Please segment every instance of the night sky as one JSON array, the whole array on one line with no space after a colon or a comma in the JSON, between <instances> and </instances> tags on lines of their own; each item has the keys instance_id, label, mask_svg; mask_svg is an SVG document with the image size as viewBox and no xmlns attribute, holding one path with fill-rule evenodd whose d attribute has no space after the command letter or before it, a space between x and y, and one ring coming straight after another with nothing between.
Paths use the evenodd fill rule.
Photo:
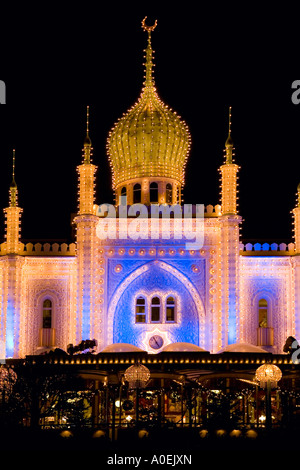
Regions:
<instances>
[{"instance_id":1,"label":"night sky","mask_svg":"<svg viewBox=\"0 0 300 470\"><path fill-rule=\"evenodd\" d=\"M150 3L137 8L134 2L95 3L77 2L65 9L58 3L38 3L39 7L24 2L22 7L14 6L2 15L0 79L6 82L7 104L0 107L0 205L3 209L8 203L8 191L11 180L12 148L16 148L16 180L19 191L19 204L24 210L22 218L22 240L27 241L50 240L71 240L70 217L77 209L77 179L76 166L81 163L81 152L85 135L85 106L90 105L90 134L94 150L94 163L98 165L96 203L113 202L110 170L106 153L107 134L118 118L138 99L143 83L143 52L148 36L141 30L141 20L147 15L148 25L158 19L158 25L152 36L152 45L155 52L155 78L159 97L186 121L191 132L192 146L186 170L185 203L219 204L219 167L223 161L223 151L228 129L228 107L232 105L232 135L235 146L236 161L240 166L240 213L243 217L242 240L247 241L290 242L292 238L292 218L290 212L295 205L295 192L300 179L300 107L291 103L292 82L300 78L299 46L300 42L299 13L296 9L272 3L265 7L253 2L239 2L242 7L223 2L223 7L211 2L211 7L201 7L202 3L186 1ZM4 220L1 212L0 223L0 238L4 236Z\"/></svg>"}]
</instances>

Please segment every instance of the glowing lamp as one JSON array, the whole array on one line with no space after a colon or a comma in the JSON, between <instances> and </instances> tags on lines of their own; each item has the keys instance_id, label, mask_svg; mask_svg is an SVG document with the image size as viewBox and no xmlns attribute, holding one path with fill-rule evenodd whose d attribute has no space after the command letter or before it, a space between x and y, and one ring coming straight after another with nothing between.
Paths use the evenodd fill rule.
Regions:
<instances>
[{"instance_id":1,"label":"glowing lamp","mask_svg":"<svg viewBox=\"0 0 300 470\"><path fill-rule=\"evenodd\" d=\"M230 433L230 437L235 438L237 438L241 437L242 433L241 430L237 429L233 429Z\"/></svg>"},{"instance_id":2,"label":"glowing lamp","mask_svg":"<svg viewBox=\"0 0 300 470\"><path fill-rule=\"evenodd\" d=\"M129 387L132 388L144 388L148 382L150 378L150 372L148 368L143 365L139 363L138 363L129 367L125 372L124 376L125 380L129 383Z\"/></svg>"},{"instance_id":3,"label":"glowing lamp","mask_svg":"<svg viewBox=\"0 0 300 470\"><path fill-rule=\"evenodd\" d=\"M255 379L259 382L260 387L265 388L266 388L268 383L270 383L272 389L277 387L277 383L282 377L282 373L280 369L276 365L272 364L263 364L263 365L259 367L256 371Z\"/></svg>"},{"instance_id":4,"label":"glowing lamp","mask_svg":"<svg viewBox=\"0 0 300 470\"><path fill-rule=\"evenodd\" d=\"M143 429L139 431L138 434L139 439L143 439L148 438L149 434L149 432L147 430Z\"/></svg>"},{"instance_id":5,"label":"glowing lamp","mask_svg":"<svg viewBox=\"0 0 300 470\"><path fill-rule=\"evenodd\" d=\"M105 436L105 432L102 430L96 430L93 435L93 438L104 438Z\"/></svg>"},{"instance_id":6,"label":"glowing lamp","mask_svg":"<svg viewBox=\"0 0 300 470\"><path fill-rule=\"evenodd\" d=\"M64 438L68 438L66 439L73 437L73 435L71 431L67 430L63 430L60 434L61 437Z\"/></svg>"}]
</instances>

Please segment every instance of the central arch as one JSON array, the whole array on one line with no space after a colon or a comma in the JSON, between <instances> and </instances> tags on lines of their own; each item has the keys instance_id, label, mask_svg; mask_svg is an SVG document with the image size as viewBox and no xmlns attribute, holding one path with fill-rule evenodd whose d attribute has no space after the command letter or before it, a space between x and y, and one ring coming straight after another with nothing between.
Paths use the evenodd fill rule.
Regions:
<instances>
[{"instance_id":1,"label":"central arch","mask_svg":"<svg viewBox=\"0 0 300 470\"><path fill-rule=\"evenodd\" d=\"M205 331L205 322L206 324L205 312L202 300L194 284L180 271L171 265L162 261L155 260L141 266L131 273L126 278L117 288L111 300L108 308L107 325L107 344L112 344L114 341L114 321L115 313L121 298L125 292L135 280L146 273L154 267L160 269L166 273L175 277L178 282L186 289L193 300L197 314L198 322L198 329L197 333L199 340L199 346L205 348L206 344Z\"/></svg>"}]
</instances>

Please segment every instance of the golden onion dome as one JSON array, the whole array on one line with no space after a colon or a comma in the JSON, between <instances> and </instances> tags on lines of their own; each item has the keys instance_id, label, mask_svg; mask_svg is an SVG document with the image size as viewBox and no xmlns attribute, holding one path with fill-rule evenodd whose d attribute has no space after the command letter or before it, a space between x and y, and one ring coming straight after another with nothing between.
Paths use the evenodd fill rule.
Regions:
<instances>
[{"instance_id":1,"label":"golden onion dome","mask_svg":"<svg viewBox=\"0 0 300 470\"><path fill-rule=\"evenodd\" d=\"M146 50L146 61L145 65L146 75L143 89L138 100L128 112L121 117L109 134L107 145L108 153L113 175L113 186L115 190L121 184L132 179L147 177L170 178L177 181L179 185L184 185L185 168L190 146L190 136L188 128L184 121L159 98L155 85L153 75L153 52L151 44L151 33L156 26L157 22L152 26L145 25L145 18L142 22L143 29L148 32L148 42Z\"/></svg>"}]
</instances>

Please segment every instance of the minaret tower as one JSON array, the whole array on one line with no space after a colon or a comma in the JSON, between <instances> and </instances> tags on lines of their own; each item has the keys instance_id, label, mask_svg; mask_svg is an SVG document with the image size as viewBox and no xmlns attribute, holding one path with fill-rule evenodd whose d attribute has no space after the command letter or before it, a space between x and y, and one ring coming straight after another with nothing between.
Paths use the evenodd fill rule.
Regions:
<instances>
[{"instance_id":1,"label":"minaret tower","mask_svg":"<svg viewBox=\"0 0 300 470\"><path fill-rule=\"evenodd\" d=\"M229 107L229 128L228 137L225 144L225 163L220 167L221 177L221 205L222 215L234 214L238 214L237 205L237 196L238 192L237 188L238 184L237 181L238 177L237 176L239 168L240 167L233 162L234 153L233 150L234 150L233 143L231 135L231 107Z\"/></svg>"},{"instance_id":2,"label":"minaret tower","mask_svg":"<svg viewBox=\"0 0 300 470\"><path fill-rule=\"evenodd\" d=\"M84 141L83 154L83 159L82 164L77 167L77 170L79 174L79 214L93 214L94 212L95 179L95 175L97 168L96 166L92 164L92 152L93 150L91 140L89 134L89 106L87 106L86 131L86 136Z\"/></svg>"},{"instance_id":3,"label":"minaret tower","mask_svg":"<svg viewBox=\"0 0 300 470\"><path fill-rule=\"evenodd\" d=\"M241 222L241 218L238 214L237 207L237 175L239 168L233 161L233 143L231 135L231 106L229 109L229 130L227 139L225 145L225 163L220 167L221 177L221 215L219 219L220 227L219 275L220 289L219 294L220 310L222 317L221 321L222 327L222 338L219 338L218 348L240 341L240 325L238 324L239 314L239 254L239 225Z\"/></svg>"},{"instance_id":4,"label":"minaret tower","mask_svg":"<svg viewBox=\"0 0 300 470\"><path fill-rule=\"evenodd\" d=\"M97 242L96 233L96 226L99 218L95 215L94 205L95 189L95 175L97 168L92 162L92 145L89 133L89 107L87 107L86 130L86 136L84 141L82 162L77 168L79 176L78 213L74 220L77 227L77 306L76 318L73 323L73 330L70 337L77 342L87 339L93 339L93 317L95 313L95 289L96 277L95 273L96 267L95 255Z\"/></svg>"},{"instance_id":5,"label":"minaret tower","mask_svg":"<svg viewBox=\"0 0 300 470\"><path fill-rule=\"evenodd\" d=\"M295 248L296 254L300 255L300 184L299 182L297 189L297 197L296 206L293 210L294 220L294 228Z\"/></svg>"},{"instance_id":6,"label":"minaret tower","mask_svg":"<svg viewBox=\"0 0 300 470\"><path fill-rule=\"evenodd\" d=\"M6 246L5 252L8 254L18 254L22 250L22 246L20 242L21 222L21 215L23 210L18 205L18 191L17 186L15 180L15 150L13 150L13 169L12 180L9 191L9 207L4 209L6 230L5 235L5 240Z\"/></svg>"},{"instance_id":7,"label":"minaret tower","mask_svg":"<svg viewBox=\"0 0 300 470\"><path fill-rule=\"evenodd\" d=\"M15 177L15 150L13 150L13 162L12 181L9 191L9 206L4 209L6 229L5 236L5 241L2 246L3 254L1 261L3 267L2 272L4 273L1 298L0 307L0 359L7 357L18 357L20 348L20 330L21 312L22 304L21 300L22 294L22 267L24 263L24 257L20 256L23 250L23 246L20 241L21 222L20 222L22 210L18 205L18 192Z\"/></svg>"}]
</instances>

